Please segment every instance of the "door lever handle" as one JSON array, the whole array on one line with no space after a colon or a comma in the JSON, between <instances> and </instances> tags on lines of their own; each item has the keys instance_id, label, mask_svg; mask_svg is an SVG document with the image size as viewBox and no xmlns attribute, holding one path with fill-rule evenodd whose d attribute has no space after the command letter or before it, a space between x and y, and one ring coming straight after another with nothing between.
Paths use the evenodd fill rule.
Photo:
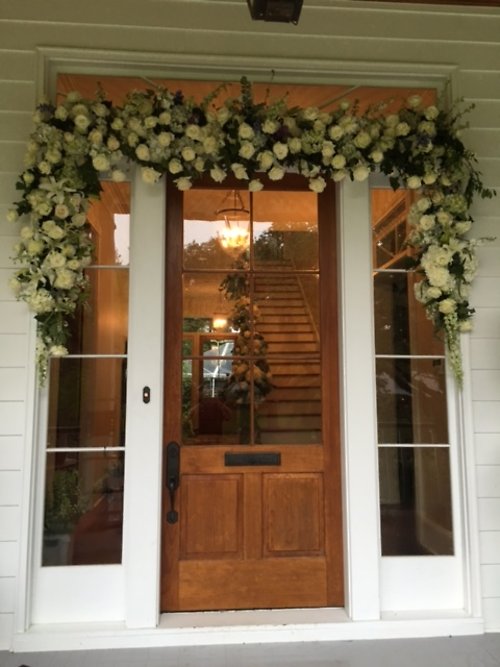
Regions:
<instances>
[{"instance_id":1,"label":"door lever handle","mask_svg":"<svg viewBox=\"0 0 500 667\"><path fill-rule=\"evenodd\" d=\"M166 458L166 484L169 495L169 503L170 507L167 513L166 519L169 524L175 524L178 520L178 513L175 509L175 493L179 485L180 477L180 445L176 442L172 441L167 445Z\"/></svg>"}]
</instances>

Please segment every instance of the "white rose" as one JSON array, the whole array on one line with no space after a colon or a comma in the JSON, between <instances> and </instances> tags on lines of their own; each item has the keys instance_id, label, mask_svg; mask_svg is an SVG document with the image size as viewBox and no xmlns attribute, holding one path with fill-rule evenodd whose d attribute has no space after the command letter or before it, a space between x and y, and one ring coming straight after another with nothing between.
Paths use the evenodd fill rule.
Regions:
<instances>
[{"instance_id":1,"label":"white rose","mask_svg":"<svg viewBox=\"0 0 500 667\"><path fill-rule=\"evenodd\" d=\"M186 127L185 133L187 137L193 140L199 140L201 137L201 131L199 126L194 124L191 124Z\"/></svg>"},{"instance_id":2,"label":"white rose","mask_svg":"<svg viewBox=\"0 0 500 667\"><path fill-rule=\"evenodd\" d=\"M60 240L65 237L66 233L64 229L57 225L55 225L49 230L48 235L51 239L56 240Z\"/></svg>"},{"instance_id":3,"label":"white rose","mask_svg":"<svg viewBox=\"0 0 500 667\"><path fill-rule=\"evenodd\" d=\"M340 169L340 170L335 171L332 176L332 179L336 182L341 182L347 176L347 172L344 170Z\"/></svg>"},{"instance_id":4,"label":"white rose","mask_svg":"<svg viewBox=\"0 0 500 667\"><path fill-rule=\"evenodd\" d=\"M69 258L74 256L76 252L75 246L66 243L62 249L63 254L67 257ZM67 266L71 269L73 267L70 267L68 262Z\"/></svg>"},{"instance_id":5,"label":"white rose","mask_svg":"<svg viewBox=\"0 0 500 667\"><path fill-rule=\"evenodd\" d=\"M440 288L446 288L450 286L450 275L448 271L445 267L429 267L426 271L426 273L429 283L433 286Z\"/></svg>"},{"instance_id":6,"label":"white rose","mask_svg":"<svg viewBox=\"0 0 500 667\"><path fill-rule=\"evenodd\" d=\"M424 115L426 119L431 121L436 119L439 115L439 111L437 107L432 105L431 105L424 110Z\"/></svg>"},{"instance_id":7,"label":"white rose","mask_svg":"<svg viewBox=\"0 0 500 667\"><path fill-rule=\"evenodd\" d=\"M429 172L424 175L423 179L424 184L429 185L431 185L436 182L437 178L436 174L432 172Z\"/></svg>"},{"instance_id":8,"label":"white rose","mask_svg":"<svg viewBox=\"0 0 500 667\"><path fill-rule=\"evenodd\" d=\"M461 321L459 324L459 328L460 332L464 333L469 332L472 330L473 326L471 321L469 320L464 320L466 321Z\"/></svg>"},{"instance_id":9,"label":"white rose","mask_svg":"<svg viewBox=\"0 0 500 667\"><path fill-rule=\"evenodd\" d=\"M44 247L44 245L42 241L38 240L33 240L29 241L26 247L27 251L30 256L35 256L39 254L40 254Z\"/></svg>"},{"instance_id":10,"label":"white rose","mask_svg":"<svg viewBox=\"0 0 500 667\"><path fill-rule=\"evenodd\" d=\"M150 151L148 146L144 144L139 144L135 149L135 153L138 159L144 161L148 161L150 158Z\"/></svg>"},{"instance_id":11,"label":"white rose","mask_svg":"<svg viewBox=\"0 0 500 667\"><path fill-rule=\"evenodd\" d=\"M182 191L186 191L188 190L192 187L192 183L190 179L186 177L182 177L180 178L175 180L176 186L178 190Z\"/></svg>"},{"instance_id":12,"label":"white rose","mask_svg":"<svg viewBox=\"0 0 500 667\"><path fill-rule=\"evenodd\" d=\"M331 158L334 154L335 151L333 143L329 141L327 141L323 143L323 144L321 152L322 152L322 156L325 158Z\"/></svg>"},{"instance_id":13,"label":"white rose","mask_svg":"<svg viewBox=\"0 0 500 667\"><path fill-rule=\"evenodd\" d=\"M433 228L435 224L435 217L432 215L423 215L422 217L421 215L419 222L419 226L423 231L427 231Z\"/></svg>"},{"instance_id":14,"label":"white rose","mask_svg":"<svg viewBox=\"0 0 500 667\"><path fill-rule=\"evenodd\" d=\"M120 145L120 143L118 139L113 135L108 138L108 139L106 143L107 147L112 151L115 151L119 149Z\"/></svg>"},{"instance_id":15,"label":"white rose","mask_svg":"<svg viewBox=\"0 0 500 667\"><path fill-rule=\"evenodd\" d=\"M222 182L226 177L226 172L218 166L214 166L210 171L210 175L212 179L216 182Z\"/></svg>"},{"instance_id":16,"label":"white rose","mask_svg":"<svg viewBox=\"0 0 500 667\"><path fill-rule=\"evenodd\" d=\"M326 186L326 182L324 178L320 177L315 177L317 178L310 179L308 185L309 189L316 193L320 193L323 192Z\"/></svg>"},{"instance_id":17,"label":"white rose","mask_svg":"<svg viewBox=\"0 0 500 667\"><path fill-rule=\"evenodd\" d=\"M255 148L251 142L247 141L246 141L244 142L243 142L239 150L239 156L245 159L249 159L253 156L255 152Z\"/></svg>"},{"instance_id":18,"label":"white rose","mask_svg":"<svg viewBox=\"0 0 500 667\"><path fill-rule=\"evenodd\" d=\"M272 150L274 154L277 158L281 160L285 158L288 154L288 145L280 142L276 142L273 146Z\"/></svg>"},{"instance_id":19,"label":"white rose","mask_svg":"<svg viewBox=\"0 0 500 667\"><path fill-rule=\"evenodd\" d=\"M363 181L367 179L370 173L370 171L368 167L364 165L358 165L353 171L353 176L354 180L359 182Z\"/></svg>"},{"instance_id":20,"label":"white rose","mask_svg":"<svg viewBox=\"0 0 500 667\"><path fill-rule=\"evenodd\" d=\"M44 160L38 164L38 168L41 173L46 175L50 174L52 170L52 166L51 165L48 161Z\"/></svg>"},{"instance_id":21,"label":"white rose","mask_svg":"<svg viewBox=\"0 0 500 667\"><path fill-rule=\"evenodd\" d=\"M262 127L262 131L267 134L272 134L276 132L279 126L277 122L273 120L269 119L266 119L263 124Z\"/></svg>"},{"instance_id":22,"label":"white rose","mask_svg":"<svg viewBox=\"0 0 500 667\"><path fill-rule=\"evenodd\" d=\"M385 118L385 122L386 126L390 128L394 128L399 124L400 120L398 115L396 114L390 114Z\"/></svg>"},{"instance_id":23,"label":"white rose","mask_svg":"<svg viewBox=\"0 0 500 667\"><path fill-rule=\"evenodd\" d=\"M335 141L339 140L343 135L344 133L344 129L339 125L335 125L330 127L328 133L331 139Z\"/></svg>"},{"instance_id":24,"label":"white rose","mask_svg":"<svg viewBox=\"0 0 500 667\"><path fill-rule=\"evenodd\" d=\"M375 150L370 153L370 157L375 164L378 164L383 161L384 155L382 151L377 149L378 150Z\"/></svg>"},{"instance_id":25,"label":"white rose","mask_svg":"<svg viewBox=\"0 0 500 667\"><path fill-rule=\"evenodd\" d=\"M55 110L54 114L55 118L62 121L67 120L68 116L68 112L65 107L61 106L58 106Z\"/></svg>"},{"instance_id":26,"label":"white rose","mask_svg":"<svg viewBox=\"0 0 500 667\"><path fill-rule=\"evenodd\" d=\"M122 170L116 169L112 171L111 176L113 182L122 182L126 180L126 175Z\"/></svg>"},{"instance_id":27,"label":"white rose","mask_svg":"<svg viewBox=\"0 0 500 667\"><path fill-rule=\"evenodd\" d=\"M25 226L21 229L20 235L23 240L28 240L32 238L33 236L33 230L31 227Z\"/></svg>"},{"instance_id":28,"label":"white rose","mask_svg":"<svg viewBox=\"0 0 500 667\"><path fill-rule=\"evenodd\" d=\"M370 135L365 131L361 131L355 136L354 140L354 144L359 148L365 148L371 143L372 139Z\"/></svg>"},{"instance_id":29,"label":"white rose","mask_svg":"<svg viewBox=\"0 0 500 667\"><path fill-rule=\"evenodd\" d=\"M175 158L169 161L168 165L168 169L171 174L175 174L179 173L183 170L183 166L179 160Z\"/></svg>"},{"instance_id":30,"label":"white rose","mask_svg":"<svg viewBox=\"0 0 500 667\"><path fill-rule=\"evenodd\" d=\"M285 171L282 167L274 166L268 173L270 180L274 180L275 181L280 180L284 177L285 173Z\"/></svg>"},{"instance_id":31,"label":"white rose","mask_svg":"<svg viewBox=\"0 0 500 667\"><path fill-rule=\"evenodd\" d=\"M190 162L194 160L196 158L196 154L192 147L188 146L187 146L182 149L181 153L182 157L186 162Z\"/></svg>"},{"instance_id":32,"label":"white rose","mask_svg":"<svg viewBox=\"0 0 500 667\"><path fill-rule=\"evenodd\" d=\"M141 171L143 181L148 184L156 184L161 177L161 173L150 167L143 167Z\"/></svg>"},{"instance_id":33,"label":"white rose","mask_svg":"<svg viewBox=\"0 0 500 667\"><path fill-rule=\"evenodd\" d=\"M245 166L240 163L234 163L231 165L231 169L237 179L241 180L246 179L248 179L248 175Z\"/></svg>"},{"instance_id":34,"label":"white rose","mask_svg":"<svg viewBox=\"0 0 500 667\"><path fill-rule=\"evenodd\" d=\"M62 204L57 204L54 211L55 215L60 219L64 219L68 217L70 212L69 213L69 208L64 204L60 203Z\"/></svg>"},{"instance_id":35,"label":"white rose","mask_svg":"<svg viewBox=\"0 0 500 667\"><path fill-rule=\"evenodd\" d=\"M20 294L22 287L22 283L17 279L18 278L14 276L9 279L9 280L8 284L10 289L16 296Z\"/></svg>"},{"instance_id":36,"label":"white rose","mask_svg":"<svg viewBox=\"0 0 500 667\"><path fill-rule=\"evenodd\" d=\"M67 355L68 351L66 347L62 345L54 345L50 347L49 351L49 355L53 357L62 357Z\"/></svg>"},{"instance_id":37,"label":"white rose","mask_svg":"<svg viewBox=\"0 0 500 667\"><path fill-rule=\"evenodd\" d=\"M319 114L319 110L317 108L313 107L307 107L307 108L303 110L303 115L304 119L311 121L313 121L317 119Z\"/></svg>"},{"instance_id":38,"label":"white rose","mask_svg":"<svg viewBox=\"0 0 500 667\"><path fill-rule=\"evenodd\" d=\"M88 136L89 140L93 145L97 146L101 145L103 140L103 136L101 132L97 129L93 129L89 134Z\"/></svg>"},{"instance_id":39,"label":"white rose","mask_svg":"<svg viewBox=\"0 0 500 667\"><path fill-rule=\"evenodd\" d=\"M197 157L194 163L195 170L201 173L204 171L205 167L205 162L202 157Z\"/></svg>"},{"instance_id":40,"label":"white rose","mask_svg":"<svg viewBox=\"0 0 500 667\"><path fill-rule=\"evenodd\" d=\"M344 168L346 164L346 159L344 155L338 154L332 158L331 165L334 169L339 170Z\"/></svg>"},{"instance_id":41,"label":"white rose","mask_svg":"<svg viewBox=\"0 0 500 667\"><path fill-rule=\"evenodd\" d=\"M274 158L273 154L269 151L265 151L258 154L259 165L262 170L268 170L272 166L274 162Z\"/></svg>"},{"instance_id":42,"label":"white rose","mask_svg":"<svg viewBox=\"0 0 500 667\"><path fill-rule=\"evenodd\" d=\"M84 225L86 221L86 215L83 211L72 216L71 221L76 227L80 227Z\"/></svg>"},{"instance_id":43,"label":"white rose","mask_svg":"<svg viewBox=\"0 0 500 667\"><path fill-rule=\"evenodd\" d=\"M470 220L466 220L464 221L460 221L456 223L454 228L455 228L456 233L461 235L466 233L470 230L471 226L471 222Z\"/></svg>"},{"instance_id":44,"label":"white rose","mask_svg":"<svg viewBox=\"0 0 500 667\"><path fill-rule=\"evenodd\" d=\"M135 146L139 143L139 138L136 132L130 132L127 137L127 142L130 147L134 147Z\"/></svg>"},{"instance_id":45,"label":"white rose","mask_svg":"<svg viewBox=\"0 0 500 667\"><path fill-rule=\"evenodd\" d=\"M238 132L239 137L242 139L249 139L253 138L254 134L254 130L253 129L250 125L246 123L242 123L239 127Z\"/></svg>"},{"instance_id":46,"label":"white rose","mask_svg":"<svg viewBox=\"0 0 500 667\"><path fill-rule=\"evenodd\" d=\"M259 191L263 189L263 185L260 180L256 179L252 179L248 184L248 188L250 192L255 192Z\"/></svg>"},{"instance_id":47,"label":"white rose","mask_svg":"<svg viewBox=\"0 0 500 667\"><path fill-rule=\"evenodd\" d=\"M158 118L154 116L149 116L145 118L144 123L145 128L149 129L153 129L158 123Z\"/></svg>"},{"instance_id":48,"label":"white rose","mask_svg":"<svg viewBox=\"0 0 500 667\"><path fill-rule=\"evenodd\" d=\"M96 170L101 172L109 170L110 164L106 156L101 154L94 156L92 163Z\"/></svg>"},{"instance_id":49,"label":"white rose","mask_svg":"<svg viewBox=\"0 0 500 667\"><path fill-rule=\"evenodd\" d=\"M446 314L450 314L454 312L456 308L456 303L453 299L447 298L439 302L439 304L438 308L440 312L446 315Z\"/></svg>"},{"instance_id":50,"label":"white rose","mask_svg":"<svg viewBox=\"0 0 500 667\"><path fill-rule=\"evenodd\" d=\"M159 145L164 148L169 146L172 140L172 136L171 133L165 132L160 132L158 136L157 135L157 140Z\"/></svg>"},{"instance_id":51,"label":"white rose","mask_svg":"<svg viewBox=\"0 0 500 667\"><path fill-rule=\"evenodd\" d=\"M420 177L416 176L410 176L407 180L407 186L409 189L416 190L420 188L422 183Z\"/></svg>"},{"instance_id":52,"label":"white rose","mask_svg":"<svg viewBox=\"0 0 500 667\"><path fill-rule=\"evenodd\" d=\"M56 251L52 251L54 252L49 253L46 258L44 262L48 267L56 269L62 268L66 263L66 257L61 253Z\"/></svg>"},{"instance_id":53,"label":"white rose","mask_svg":"<svg viewBox=\"0 0 500 667\"><path fill-rule=\"evenodd\" d=\"M56 278L54 282L54 287L60 289L69 290L74 286L76 277L75 273L69 269L65 268L61 268L56 271Z\"/></svg>"},{"instance_id":54,"label":"white rose","mask_svg":"<svg viewBox=\"0 0 500 667\"><path fill-rule=\"evenodd\" d=\"M163 111L159 116L159 122L163 125L168 125L171 121L171 114L167 111Z\"/></svg>"},{"instance_id":55,"label":"white rose","mask_svg":"<svg viewBox=\"0 0 500 667\"><path fill-rule=\"evenodd\" d=\"M76 271L80 269L81 267L81 263L79 260L75 259L72 259L68 261L67 266L70 269L74 271Z\"/></svg>"},{"instance_id":56,"label":"white rose","mask_svg":"<svg viewBox=\"0 0 500 667\"><path fill-rule=\"evenodd\" d=\"M435 299L439 298L442 294L442 290L438 288L433 286L429 286L427 290L427 296L431 299Z\"/></svg>"},{"instance_id":57,"label":"white rose","mask_svg":"<svg viewBox=\"0 0 500 667\"><path fill-rule=\"evenodd\" d=\"M300 152L302 149L302 143L300 138L296 137L291 137L293 138L288 139L288 145L289 149L292 154L296 154Z\"/></svg>"},{"instance_id":58,"label":"white rose","mask_svg":"<svg viewBox=\"0 0 500 667\"><path fill-rule=\"evenodd\" d=\"M203 139L203 148L206 153L210 155L215 153L217 150L218 145L217 144L217 140L212 136L208 136Z\"/></svg>"},{"instance_id":59,"label":"white rose","mask_svg":"<svg viewBox=\"0 0 500 667\"><path fill-rule=\"evenodd\" d=\"M396 136L407 136L409 133L411 128L410 127L408 123L404 122L399 122L401 123L398 123L395 129Z\"/></svg>"},{"instance_id":60,"label":"white rose","mask_svg":"<svg viewBox=\"0 0 500 667\"><path fill-rule=\"evenodd\" d=\"M409 107L412 108L416 108L420 106L422 102L422 100L421 96L417 95L413 95L408 98L407 102Z\"/></svg>"},{"instance_id":61,"label":"white rose","mask_svg":"<svg viewBox=\"0 0 500 667\"><path fill-rule=\"evenodd\" d=\"M440 210L437 214L437 219L440 224L445 225L450 225L453 220L453 216L452 218L451 214L446 211Z\"/></svg>"},{"instance_id":62,"label":"white rose","mask_svg":"<svg viewBox=\"0 0 500 667\"><path fill-rule=\"evenodd\" d=\"M80 114L75 117L74 122L76 128L81 132L85 132L85 131L88 127L90 123L90 120L86 115Z\"/></svg>"}]
</instances>

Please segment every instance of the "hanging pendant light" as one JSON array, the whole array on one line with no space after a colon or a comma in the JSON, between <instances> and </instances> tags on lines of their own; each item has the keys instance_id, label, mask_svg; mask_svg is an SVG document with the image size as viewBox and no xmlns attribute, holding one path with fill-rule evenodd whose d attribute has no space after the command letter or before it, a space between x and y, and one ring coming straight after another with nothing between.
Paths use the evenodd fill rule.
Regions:
<instances>
[{"instance_id":1,"label":"hanging pendant light","mask_svg":"<svg viewBox=\"0 0 500 667\"><path fill-rule=\"evenodd\" d=\"M228 249L242 248L248 246L250 233L249 228L249 210L245 208L239 192L232 190L227 193L223 199L220 206L215 213L218 218L224 220L224 227L220 233L220 242L223 248Z\"/></svg>"}]
</instances>

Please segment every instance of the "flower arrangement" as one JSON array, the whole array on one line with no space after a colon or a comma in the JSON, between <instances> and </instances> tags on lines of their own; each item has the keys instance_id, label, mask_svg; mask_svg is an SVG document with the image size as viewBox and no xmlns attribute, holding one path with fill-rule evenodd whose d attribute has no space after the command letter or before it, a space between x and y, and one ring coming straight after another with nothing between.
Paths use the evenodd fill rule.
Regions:
<instances>
[{"instance_id":1,"label":"flower arrangement","mask_svg":"<svg viewBox=\"0 0 500 667\"><path fill-rule=\"evenodd\" d=\"M277 182L290 170L307 177L311 191L322 192L328 179L364 181L374 170L389 175L392 186L409 188L419 195L409 217L413 229L408 242L416 249L417 267L423 277L415 292L438 331L443 333L451 364L459 383L463 379L458 334L470 328L472 312L467 294L476 269L475 249L478 242L467 237L472 220L468 212L474 196L491 197L493 193L482 185L473 154L460 140L463 113L434 106L423 107L419 96L412 96L398 113L385 114L382 106L360 114L358 107L343 101L335 111L325 112L316 108L288 109L283 99L269 106L254 103L250 83L242 78L240 96L215 107L219 89L200 103L162 88L129 94L123 106L112 106L101 91L94 100L82 100L78 93L70 93L61 105L41 104L34 115L35 128L28 145L26 167L17 184L23 197L8 214L11 220L27 214L28 220L14 253L21 266L11 281L15 293L32 309L38 322L38 361L40 377L44 382L49 355L65 355L69 319L87 296L86 266L91 262L92 246L86 215L91 198L100 195L99 178L106 176L118 181L125 179L123 168L125 158L140 165L145 182L154 183L166 173L180 190L187 190L200 175L207 174L218 183L232 175L254 192L263 188L262 175Z\"/></svg>"}]
</instances>

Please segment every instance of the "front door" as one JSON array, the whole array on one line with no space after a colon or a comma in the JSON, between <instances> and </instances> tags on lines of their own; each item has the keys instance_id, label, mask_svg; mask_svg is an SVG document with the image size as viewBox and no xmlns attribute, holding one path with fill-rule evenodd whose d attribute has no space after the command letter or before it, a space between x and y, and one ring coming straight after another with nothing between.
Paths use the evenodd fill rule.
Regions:
<instances>
[{"instance_id":1,"label":"front door","mask_svg":"<svg viewBox=\"0 0 500 667\"><path fill-rule=\"evenodd\" d=\"M166 315L164 433L165 486L163 523L161 611L174 611L343 606L343 589L337 345L336 261L334 190L331 185L320 196L308 190L304 179L290 176L278 184L270 182L263 191L254 193L211 184L182 193L169 185L167 199Z\"/></svg>"}]
</instances>

